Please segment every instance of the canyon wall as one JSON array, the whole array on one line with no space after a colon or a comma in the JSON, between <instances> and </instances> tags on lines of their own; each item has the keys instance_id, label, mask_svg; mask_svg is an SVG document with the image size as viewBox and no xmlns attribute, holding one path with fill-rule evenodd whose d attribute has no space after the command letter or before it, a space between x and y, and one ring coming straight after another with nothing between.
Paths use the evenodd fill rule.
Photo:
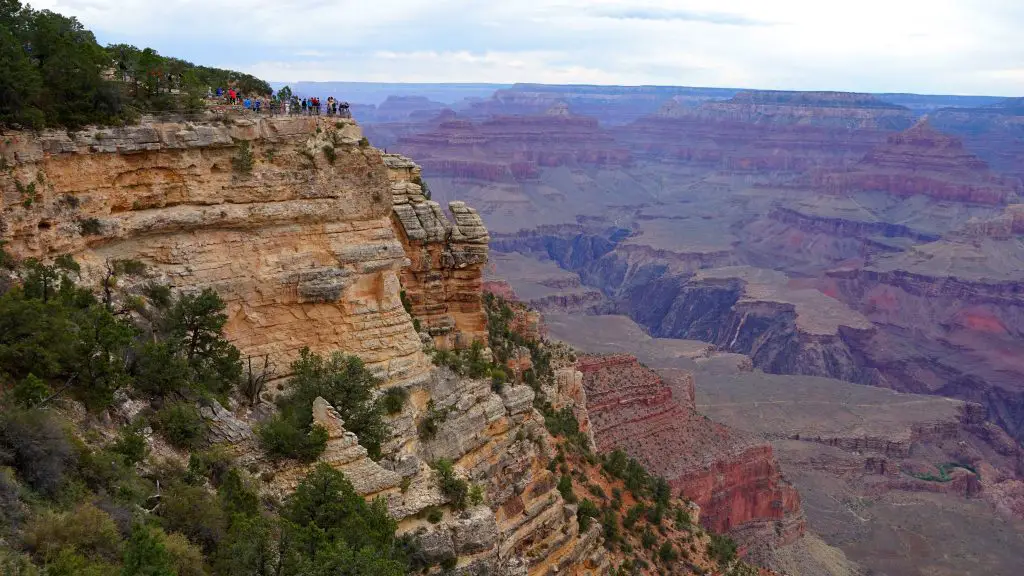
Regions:
<instances>
[{"instance_id":1,"label":"canyon wall","mask_svg":"<svg viewBox=\"0 0 1024 576\"><path fill-rule=\"evenodd\" d=\"M395 163L361 141L359 127L352 122L303 117L265 118L246 116L212 117L203 122L160 122L152 119L124 128L9 135L1 150L6 168L1 177L4 247L16 256L47 258L69 253L83 266L83 282L95 283L111 259L137 259L147 264L150 278L182 291L215 288L227 303L226 335L247 355L267 354L283 369L303 346L324 353L339 351L358 355L391 386L405 386L411 393L401 412L390 417L392 435L378 461L371 461L330 405L318 399L313 417L329 431L328 449L320 459L345 472L362 495L384 497L403 534L412 534L427 562L453 562L452 574L604 574L615 557L602 548L601 528L596 522L581 532L574 508L558 493L556 476L547 469L555 441L545 429L528 386L507 386L501 395L493 391L489 380L471 380L429 365L401 299L401 274L408 261L399 235L410 230L391 221L394 192L408 182L388 179ZM281 496L289 491L309 467L268 461L254 445L253 413L204 408L214 442L227 442L243 463L265 472L269 492ZM446 227L452 237L434 247L428 239L419 249L469 253L479 260L486 257L486 233L469 209L452 206L457 223ZM460 511L451 506L428 463L450 458L456 474L482 486L486 503ZM458 296L476 290L473 312L447 310L463 334L483 325L478 278L450 291ZM431 417L437 430L428 436L418 432L418 424ZM424 519L428 507L442 510L442 521L431 524Z\"/></svg>"},{"instance_id":2,"label":"canyon wall","mask_svg":"<svg viewBox=\"0 0 1024 576\"><path fill-rule=\"evenodd\" d=\"M938 199L981 204L1002 205L1009 199L1017 197L1021 190L1021 181L1016 178L998 176L990 172L987 163L965 149L961 140L936 131L927 121L922 121L910 129L888 137L887 142L868 153L858 164L847 171L819 174L814 178L814 185L827 193L838 194L876 190L899 196L923 195Z\"/></svg>"},{"instance_id":3,"label":"canyon wall","mask_svg":"<svg viewBox=\"0 0 1024 576\"><path fill-rule=\"evenodd\" d=\"M391 154L383 156L390 176L392 198L394 203L392 217L397 235L411 263L402 270L402 285L411 307L409 312L422 323L422 327L434 340L435 346L446 349L467 347L475 340L487 344L486 319L481 303L483 268L487 262L489 235L475 210L460 202L450 202L449 209L455 220L454 225L445 217L438 204L427 199L422 188L421 168L407 158Z\"/></svg>"},{"instance_id":4,"label":"canyon wall","mask_svg":"<svg viewBox=\"0 0 1024 576\"><path fill-rule=\"evenodd\" d=\"M804 522L798 492L782 478L768 443L706 419L694 410L691 397L674 398L673 389L657 373L643 366L632 355L582 356L576 366L582 373L594 438L599 450L605 452L619 449L636 458L650 470L666 478L672 487L700 506L702 523L711 531L732 532L746 544L774 547L792 543L804 533ZM682 389L692 388L692 375L678 371L673 374Z\"/></svg>"},{"instance_id":5,"label":"canyon wall","mask_svg":"<svg viewBox=\"0 0 1024 576\"><path fill-rule=\"evenodd\" d=\"M400 299L400 275L406 255L392 228L388 173L378 149L359 146L360 128L352 121L327 122L307 117L267 118L250 117L200 123L152 121L123 128L10 135L0 151L11 167L2 177L4 226L2 233L14 254L44 258L71 252L82 265L86 282L98 279L110 259L137 259L162 281L182 290L215 289L227 303L227 333L244 355L267 356L282 369L306 346L319 353L342 349L357 354L390 382L408 382L427 377L429 366Z\"/></svg>"}]
</instances>

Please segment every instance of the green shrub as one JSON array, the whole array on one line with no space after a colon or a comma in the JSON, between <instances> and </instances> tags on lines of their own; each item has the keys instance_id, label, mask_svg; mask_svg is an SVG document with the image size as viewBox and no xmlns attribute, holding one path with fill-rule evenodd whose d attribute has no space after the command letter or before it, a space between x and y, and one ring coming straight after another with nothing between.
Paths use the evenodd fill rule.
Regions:
<instances>
[{"instance_id":1,"label":"green shrub","mask_svg":"<svg viewBox=\"0 0 1024 576\"><path fill-rule=\"evenodd\" d=\"M174 402L163 407L153 417L154 428L159 431L170 444L180 449L190 449L198 446L205 436L206 426L202 417L193 405L183 402Z\"/></svg>"},{"instance_id":2,"label":"green shrub","mask_svg":"<svg viewBox=\"0 0 1024 576\"><path fill-rule=\"evenodd\" d=\"M470 489L468 499L470 506L478 506L484 503L485 497L483 486L477 484L473 484Z\"/></svg>"},{"instance_id":3,"label":"green shrub","mask_svg":"<svg viewBox=\"0 0 1024 576\"><path fill-rule=\"evenodd\" d=\"M162 320L163 328L167 336L167 341L173 351L183 357L189 368L191 385L197 390L223 396L232 391L241 380L243 368L239 351L224 337L223 330L227 320L224 302L214 290L206 288L200 294L183 294L175 301Z\"/></svg>"},{"instance_id":4,"label":"green shrub","mask_svg":"<svg viewBox=\"0 0 1024 576\"><path fill-rule=\"evenodd\" d=\"M135 388L149 395L162 396L184 390L189 386L190 380L189 367L187 361L175 348L172 343L164 341L146 342L138 351L134 366L135 380Z\"/></svg>"},{"instance_id":5,"label":"green shrub","mask_svg":"<svg viewBox=\"0 0 1024 576\"><path fill-rule=\"evenodd\" d=\"M727 536L711 533L711 540L708 545L707 550L711 557L723 566L727 565L736 559L737 551L737 546L735 542Z\"/></svg>"},{"instance_id":6,"label":"green shrub","mask_svg":"<svg viewBox=\"0 0 1024 576\"><path fill-rule=\"evenodd\" d=\"M132 465L142 462L149 453L149 448L146 439L137 426L129 426L122 429L118 438L111 447L112 451L123 456L126 463Z\"/></svg>"},{"instance_id":7,"label":"green shrub","mask_svg":"<svg viewBox=\"0 0 1024 576\"><path fill-rule=\"evenodd\" d=\"M609 508L605 508L601 516L601 521L603 532L606 542L606 546L612 547L620 540L619 521L617 513Z\"/></svg>"},{"instance_id":8,"label":"green shrub","mask_svg":"<svg viewBox=\"0 0 1024 576\"><path fill-rule=\"evenodd\" d=\"M390 415L397 414L401 412L409 396L409 392L407 388L396 386L387 389L383 395L382 401L386 413Z\"/></svg>"},{"instance_id":9,"label":"green shrub","mask_svg":"<svg viewBox=\"0 0 1024 576\"><path fill-rule=\"evenodd\" d=\"M390 430L384 418L385 408L383 400L376 395L376 388L381 381L367 370L360 358L336 353L325 359L306 348L300 352L300 358L293 363L289 394L279 400L279 413L258 431L264 447L271 455L278 457L291 457L306 460L315 459L326 445L326 431L313 426L312 407L315 398L322 397L334 406L345 423L345 428L357 436L360 444L366 448L372 458L379 458L381 445L388 437Z\"/></svg>"},{"instance_id":10,"label":"green shrub","mask_svg":"<svg viewBox=\"0 0 1024 576\"><path fill-rule=\"evenodd\" d=\"M280 413L257 429L263 449L271 456L279 458L292 458L306 462L313 462L325 450L328 437L327 430L320 426L311 425L307 433L301 425L297 425L291 417Z\"/></svg>"},{"instance_id":11,"label":"green shrub","mask_svg":"<svg viewBox=\"0 0 1024 576\"><path fill-rule=\"evenodd\" d=\"M122 576L177 576L174 567L174 561L165 544L166 535L160 530L138 522L134 527L125 548Z\"/></svg>"},{"instance_id":12,"label":"green shrub","mask_svg":"<svg viewBox=\"0 0 1024 576\"><path fill-rule=\"evenodd\" d=\"M80 232L83 236L94 235L102 235L102 223L98 218L90 217L78 221Z\"/></svg>"},{"instance_id":13,"label":"green shrub","mask_svg":"<svg viewBox=\"0 0 1024 576\"><path fill-rule=\"evenodd\" d=\"M649 528L645 528L641 535L641 544L644 548L649 550L653 549L657 542L657 538L655 534Z\"/></svg>"},{"instance_id":14,"label":"green shrub","mask_svg":"<svg viewBox=\"0 0 1024 576\"><path fill-rule=\"evenodd\" d=\"M692 522L690 515L686 511L681 508L677 508L675 511L675 516L674 518L677 529L680 528L685 528L690 526Z\"/></svg>"},{"instance_id":15,"label":"green shrub","mask_svg":"<svg viewBox=\"0 0 1024 576\"><path fill-rule=\"evenodd\" d=\"M337 155L334 147L330 145L324 145L322 148L324 155L328 162L332 165L335 163Z\"/></svg>"},{"instance_id":16,"label":"green shrub","mask_svg":"<svg viewBox=\"0 0 1024 576\"><path fill-rule=\"evenodd\" d=\"M216 562L218 576L274 576L278 565L277 546L273 540L277 524L274 519L261 516L235 518L226 537L218 547Z\"/></svg>"},{"instance_id":17,"label":"green shrub","mask_svg":"<svg viewBox=\"0 0 1024 576\"><path fill-rule=\"evenodd\" d=\"M224 477L223 481L217 490L221 505L229 521L237 515L248 517L256 516L260 510L259 496L255 487L241 475L237 469L231 469Z\"/></svg>"},{"instance_id":18,"label":"green shrub","mask_svg":"<svg viewBox=\"0 0 1024 576\"><path fill-rule=\"evenodd\" d=\"M165 536L162 541L169 557L172 571L175 576L207 576L207 572L203 568L205 559L201 549L191 543L182 535L178 533L174 533Z\"/></svg>"},{"instance_id":19,"label":"green shrub","mask_svg":"<svg viewBox=\"0 0 1024 576\"><path fill-rule=\"evenodd\" d=\"M563 498L567 502L571 504L577 502L577 498L574 492L571 477L567 474L560 477L557 487Z\"/></svg>"},{"instance_id":20,"label":"green shrub","mask_svg":"<svg viewBox=\"0 0 1024 576\"><path fill-rule=\"evenodd\" d=\"M439 523L443 518L443 511L439 508L433 507L428 510L426 517L429 522L433 524Z\"/></svg>"},{"instance_id":21,"label":"green shrub","mask_svg":"<svg viewBox=\"0 0 1024 576\"><path fill-rule=\"evenodd\" d=\"M420 439L429 441L435 438L441 424L447 419L448 413L448 409L438 409L432 399L428 401L425 417L418 423L418 434Z\"/></svg>"},{"instance_id":22,"label":"green shrub","mask_svg":"<svg viewBox=\"0 0 1024 576\"><path fill-rule=\"evenodd\" d=\"M49 386L35 375L30 373L27 377L22 380L12 389L11 394L14 401L18 405L26 408L30 408L38 404L48 397L52 392Z\"/></svg>"},{"instance_id":23,"label":"green shrub","mask_svg":"<svg viewBox=\"0 0 1024 576\"><path fill-rule=\"evenodd\" d=\"M600 511L594 502L589 499L585 499L580 502L579 508L577 510L577 519L579 526L581 532L585 531L590 525L592 519L600 516Z\"/></svg>"},{"instance_id":24,"label":"green shrub","mask_svg":"<svg viewBox=\"0 0 1024 576\"><path fill-rule=\"evenodd\" d=\"M673 562L678 559L678 554L670 541L664 541L658 551L658 556L662 562L667 563Z\"/></svg>"},{"instance_id":25,"label":"green shrub","mask_svg":"<svg viewBox=\"0 0 1024 576\"><path fill-rule=\"evenodd\" d=\"M207 553L212 553L226 534L228 519L219 501L204 486L194 486L179 482L165 487L158 512L161 526L168 532L178 532L184 534L191 541L199 545Z\"/></svg>"},{"instance_id":26,"label":"green shrub","mask_svg":"<svg viewBox=\"0 0 1024 576\"><path fill-rule=\"evenodd\" d=\"M116 526L110 515L86 502L70 512L60 513L46 511L31 520L25 529L24 540L26 547L37 557L41 559L55 558L60 551L66 549L73 550L91 559L115 560L120 556L121 546L121 538Z\"/></svg>"},{"instance_id":27,"label":"green shrub","mask_svg":"<svg viewBox=\"0 0 1024 576\"><path fill-rule=\"evenodd\" d=\"M388 514L385 502L378 498L369 504L358 494L344 475L322 462L312 471L286 500L281 514L284 534L281 538L282 574L362 574L378 576L404 576L406 564L394 533L397 523Z\"/></svg>"},{"instance_id":28,"label":"green shrub","mask_svg":"<svg viewBox=\"0 0 1024 576\"><path fill-rule=\"evenodd\" d=\"M469 489L468 482L456 476L453 463L447 459L439 459L434 465L437 475L439 488L451 506L455 509L461 510L466 506Z\"/></svg>"},{"instance_id":29,"label":"green shrub","mask_svg":"<svg viewBox=\"0 0 1024 576\"><path fill-rule=\"evenodd\" d=\"M67 473L76 464L77 456L63 429L51 413L35 410L24 410L7 408L0 412L0 465L11 466L30 487L46 496L55 497L65 483Z\"/></svg>"},{"instance_id":30,"label":"green shrub","mask_svg":"<svg viewBox=\"0 0 1024 576\"><path fill-rule=\"evenodd\" d=\"M50 561L45 566L45 576L108 576L119 573L116 565L107 562L92 560L70 548L62 550Z\"/></svg>"},{"instance_id":31,"label":"green shrub","mask_svg":"<svg viewBox=\"0 0 1024 576\"><path fill-rule=\"evenodd\" d=\"M643 503L638 503L629 509L626 515L623 519L623 525L627 530L632 530L637 521L644 515L646 508Z\"/></svg>"},{"instance_id":32,"label":"green shrub","mask_svg":"<svg viewBox=\"0 0 1024 576\"><path fill-rule=\"evenodd\" d=\"M238 143L238 152L231 160L233 168L238 172L245 174L250 174L253 167L254 160L249 141L243 140Z\"/></svg>"},{"instance_id":33,"label":"green shrub","mask_svg":"<svg viewBox=\"0 0 1024 576\"><path fill-rule=\"evenodd\" d=\"M362 137L359 141L359 147L364 148L371 146L369 141L366 137Z\"/></svg>"},{"instance_id":34,"label":"green shrub","mask_svg":"<svg viewBox=\"0 0 1024 576\"><path fill-rule=\"evenodd\" d=\"M191 484L201 484L208 478L214 486L219 486L223 478L232 467L233 459L223 446L214 446L206 450L191 452L184 479Z\"/></svg>"}]
</instances>

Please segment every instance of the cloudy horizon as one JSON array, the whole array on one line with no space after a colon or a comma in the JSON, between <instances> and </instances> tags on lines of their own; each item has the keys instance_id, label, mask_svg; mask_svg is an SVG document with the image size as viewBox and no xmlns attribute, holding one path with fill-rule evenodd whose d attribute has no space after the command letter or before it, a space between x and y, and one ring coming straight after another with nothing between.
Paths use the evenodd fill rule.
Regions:
<instances>
[{"instance_id":1,"label":"cloudy horizon","mask_svg":"<svg viewBox=\"0 0 1024 576\"><path fill-rule=\"evenodd\" d=\"M1024 2L1013 0L869 0L848 3L801 0L637 0L560 0L548 2L493 3L468 0L379 0L373 3L321 0L248 0L39 0L31 5L78 17L103 43L128 42L199 63L242 70L274 82L333 81L448 83L519 83L705 86L709 87L1024 96L1024 45L1016 36L1024 21Z\"/></svg>"}]
</instances>

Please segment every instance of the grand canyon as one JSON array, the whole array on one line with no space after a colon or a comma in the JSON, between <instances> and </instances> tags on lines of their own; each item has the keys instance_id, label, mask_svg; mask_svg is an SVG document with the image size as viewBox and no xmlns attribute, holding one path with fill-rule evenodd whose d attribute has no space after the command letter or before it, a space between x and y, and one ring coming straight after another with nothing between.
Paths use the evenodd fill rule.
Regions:
<instances>
[{"instance_id":1,"label":"grand canyon","mask_svg":"<svg viewBox=\"0 0 1024 576\"><path fill-rule=\"evenodd\" d=\"M0 575L20 576L1020 576L1024 571L1024 113L1022 51L1013 48L1024 12L1006 2L890 3L881 7L799 2L389 2L359 7L255 2L243 10L221 3L43 2L68 14L0 1ZM234 69L195 64L181 57L213 57Z\"/></svg>"},{"instance_id":2,"label":"grand canyon","mask_svg":"<svg viewBox=\"0 0 1024 576\"><path fill-rule=\"evenodd\" d=\"M605 451L619 448L638 458L701 506L704 525L733 534L754 560L791 573L1015 574L1024 540L1024 386L1024 223L1021 151L1024 121L1019 99L650 87L521 85L497 87L491 97L464 96L457 90L366 101L355 111L372 143L417 161L434 200L474 205L491 234L485 287L539 309L549 338L569 343L588 355L579 359L596 447Z\"/></svg>"}]
</instances>

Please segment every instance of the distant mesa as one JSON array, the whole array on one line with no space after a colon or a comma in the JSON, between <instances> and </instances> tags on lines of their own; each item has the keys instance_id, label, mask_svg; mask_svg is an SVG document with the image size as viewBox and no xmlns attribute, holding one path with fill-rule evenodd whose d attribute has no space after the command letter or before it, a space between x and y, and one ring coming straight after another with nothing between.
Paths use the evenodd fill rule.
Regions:
<instances>
[{"instance_id":1,"label":"distant mesa","mask_svg":"<svg viewBox=\"0 0 1024 576\"><path fill-rule=\"evenodd\" d=\"M1001 206L1021 192L1021 181L1016 178L999 176L991 172L986 162L965 148L961 140L937 130L925 119L908 130L889 136L885 144L878 146L849 171L818 175L815 179L815 187L831 193L846 193L862 191L880 191L899 196L925 195L938 199Z\"/></svg>"},{"instance_id":2,"label":"distant mesa","mask_svg":"<svg viewBox=\"0 0 1024 576\"><path fill-rule=\"evenodd\" d=\"M666 118L690 118L708 121L753 123L758 124L802 124L818 126L899 130L910 127L914 121L914 115L908 108L883 101L870 94L827 92L743 91L728 100L708 101L694 108L674 99L666 103L655 116Z\"/></svg>"}]
</instances>

